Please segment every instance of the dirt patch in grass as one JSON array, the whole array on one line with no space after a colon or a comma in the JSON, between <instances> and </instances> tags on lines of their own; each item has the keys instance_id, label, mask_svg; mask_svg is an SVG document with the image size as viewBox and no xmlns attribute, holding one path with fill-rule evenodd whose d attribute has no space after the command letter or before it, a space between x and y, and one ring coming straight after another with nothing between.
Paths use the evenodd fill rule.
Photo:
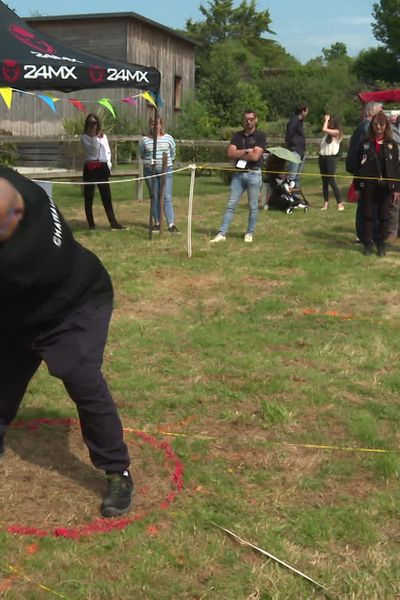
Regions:
<instances>
[{"instance_id":1,"label":"dirt patch in grass","mask_svg":"<svg viewBox=\"0 0 400 600\"><path fill-rule=\"evenodd\" d=\"M78 427L61 426L51 427L44 426L34 431L10 429L7 434L6 443L6 455L0 463L0 524L2 528L14 525L50 529L57 527L72 527L84 524L99 517L99 508L102 493L106 488L106 482L103 474L92 467ZM144 442L134 434L127 433L125 437L129 450L134 471L135 487L134 507L131 514L147 512L157 508L164 501L171 489L170 478L175 465L167 461L162 451Z\"/></svg>"},{"instance_id":2,"label":"dirt patch in grass","mask_svg":"<svg viewBox=\"0 0 400 600\"><path fill-rule=\"evenodd\" d=\"M223 276L219 273L188 274L177 268L173 269L156 270L152 272L151 277L154 285L148 297L135 301L126 293L119 289L118 306L114 312L114 319L141 319L154 318L158 316L174 316L180 313L183 307L200 310L206 313L212 313L217 310L227 313L232 311L232 303L226 299L226 289ZM237 289L244 288L247 302L258 301L263 297L269 296L273 288L284 285L284 282L262 278L245 276L237 281Z\"/></svg>"}]
</instances>

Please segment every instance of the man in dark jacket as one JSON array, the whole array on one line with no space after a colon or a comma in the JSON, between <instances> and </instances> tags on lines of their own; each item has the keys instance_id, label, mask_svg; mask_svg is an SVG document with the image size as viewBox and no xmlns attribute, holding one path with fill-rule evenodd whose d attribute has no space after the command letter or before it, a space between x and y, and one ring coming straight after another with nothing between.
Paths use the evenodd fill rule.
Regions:
<instances>
[{"instance_id":1,"label":"man in dark jacket","mask_svg":"<svg viewBox=\"0 0 400 600\"><path fill-rule=\"evenodd\" d=\"M4 438L7 428L15 417L29 382L42 361L46 363L49 373L62 381L68 393L77 406L83 438L94 466L105 471L108 484L101 506L101 514L105 517L122 515L129 510L134 485L128 470L130 461L117 410L101 372L102 359L112 310L113 290L109 275L97 257L78 243L52 200L38 185L6 167L0 167L0 455L4 455Z\"/></svg>"},{"instance_id":2,"label":"man in dark jacket","mask_svg":"<svg viewBox=\"0 0 400 600\"><path fill-rule=\"evenodd\" d=\"M288 178L295 181L297 187L300 187L300 175L303 168L303 163L305 152L304 120L307 116L309 112L309 108L307 104L303 102L298 105L295 110L295 113L288 122L285 137L285 141L287 148L296 154L301 161L297 163L287 162L288 172Z\"/></svg>"}]
</instances>

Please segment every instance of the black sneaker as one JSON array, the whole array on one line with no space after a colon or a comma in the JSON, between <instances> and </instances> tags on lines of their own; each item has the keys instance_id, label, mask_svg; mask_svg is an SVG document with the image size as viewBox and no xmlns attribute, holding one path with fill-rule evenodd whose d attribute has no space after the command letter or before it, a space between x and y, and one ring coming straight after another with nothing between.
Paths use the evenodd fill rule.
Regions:
<instances>
[{"instance_id":1,"label":"black sneaker","mask_svg":"<svg viewBox=\"0 0 400 600\"><path fill-rule=\"evenodd\" d=\"M178 229L175 225L172 225L168 227L168 232L171 233L180 235L180 231Z\"/></svg>"},{"instance_id":2,"label":"black sneaker","mask_svg":"<svg viewBox=\"0 0 400 600\"><path fill-rule=\"evenodd\" d=\"M126 514L129 510L133 493L133 481L128 471L121 473L106 473L107 483L107 489L103 497L100 510L102 517L114 517Z\"/></svg>"},{"instance_id":3,"label":"black sneaker","mask_svg":"<svg viewBox=\"0 0 400 600\"><path fill-rule=\"evenodd\" d=\"M152 229L152 233L160 233L160 225L158 224L154 224L156 225L153 225Z\"/></svg>"},{"instance_id":4,"label":"black sneaker","mask_svg":"<svg viewBox=\"0 0 400 600\"><path fill-rule=\"evenodd\" d=\"M128 230L129 228L118 223L116 223L110 227L112 231L119 230Z\"/></svg>"},{"instance_id":5,"label":"black sneaker","mask_svg":"<svg viewBox=\"0 0 400 600\"><path fill-rule=\"evenodd\" d=\"M3 457L5 453L4 440L2 436L0 439L0 459L3 458Z\"/></svg>"}]
</instances>

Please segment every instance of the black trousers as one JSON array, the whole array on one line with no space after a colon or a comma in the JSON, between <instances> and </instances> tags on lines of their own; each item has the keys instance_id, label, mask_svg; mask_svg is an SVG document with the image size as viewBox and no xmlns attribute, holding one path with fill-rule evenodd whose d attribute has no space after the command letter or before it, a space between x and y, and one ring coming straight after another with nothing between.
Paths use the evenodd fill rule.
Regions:
<instances>
[{"instance_id":1,"label":"black trousers","mask_svg":"<svg viewBox=\"0 0 400 600\"><path fill-rule=\"evenodd\" d=\"M0 345L0 436L3 436L8 426L15 417L29 382L43 360L46 364L50 374L62 380L65 388L77 407L83 438L88 448L91 460L95 467L110 472L121 472L128 468L130 463L127 448L123 440L123 431L116 407L101 372L104 351L112 309L112 302L100 305L84 305L70 314L58 325L34 337L1 336Z\"/></svg>"},{"instance_id":2,"label":"black trousers","mask_svg":"<svg viewBox=\"0 0 400 600\"><path fill-rule=\"evenodd\" d=\"M340 192L335 179L337 163L337 156L327 156L319 155L319 166L320 172L322 176L322 186L324 203L329 201L329 186L331 186L337 203L341 203Z\"/></svg>"},{"instance_id":3,"label":"black trousers","mask_svg":"<svg viewBox=\"0 0 400 600\"><path fill-rule=\"evenodd\" d=\"M114 227L117 223L112 204L111 193L110 186L108 182L110 173L107 163L101 163L101 168L90 170L85 162L83 173L83 182L95 182L104 181L104 183L97 184L103 205L105 211L111 227ZM85 213L89 227L93 228L95 225L93 215L93 202L95 189L95 185L90 185L86 184L84 187Z\"/></svg>"},{"instance_id":4,"label":"black trousers","mask_svg":"<svg viewBox=\"0 0 400 600\"><path fill-rule=\"evenodd\" d=\"M363 236L363 240L364 244L369 244L375 241L379 244L384 243L388 235L388 229L390 214L390 210L392 198L392 192L385 187L380 187L376 181L371 180L365 182L365 186L361 192L361 202L362 208L364 229Z\"/></svg>"}]
</instances>

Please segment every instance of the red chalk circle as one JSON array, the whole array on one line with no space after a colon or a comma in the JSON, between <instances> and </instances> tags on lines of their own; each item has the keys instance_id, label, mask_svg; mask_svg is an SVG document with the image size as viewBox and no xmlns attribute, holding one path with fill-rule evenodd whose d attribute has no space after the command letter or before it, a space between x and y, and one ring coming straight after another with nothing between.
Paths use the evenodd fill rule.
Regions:
<instances>
[{"instance_id":1,"label":"red chalk circle","mask_svg":"<svg viewBox=\"0 0 400 600\"><path fill-rule=\"evenodd\" d=\"M6 527L7 533L40 537L60 537L74 539L78 539L96 534L105 533L115 530L122 530L132 523L148 516L152 510L141 512L130 517L116 518L109 519L99 518L84 525L71 528L67 527L57 527L53 529L45 529L20 525L13 525ZM184 466L167 441L161 441L144 432L131 429L124 429L124 431L136 435L141 441L155 449L161 451L165 459L172 467L169 476L171 489L157 508L167 509L183 489L184 483ZM26 421L17 421L13 424L13 428L36 430L43 425L50 427L69 427L78 425L77 419L49 419L43 418Z\"/></svg>"}]
</instances>

